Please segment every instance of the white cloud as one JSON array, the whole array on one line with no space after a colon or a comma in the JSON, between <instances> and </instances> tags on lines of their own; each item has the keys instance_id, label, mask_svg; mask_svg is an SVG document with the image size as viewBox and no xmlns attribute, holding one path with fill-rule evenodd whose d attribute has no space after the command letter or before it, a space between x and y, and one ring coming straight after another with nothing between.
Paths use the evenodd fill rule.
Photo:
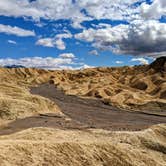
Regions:
<instances>
[{"instance_id":1,"label":"white cloud","mask_svg":"<svg viewBox=\"0 0 166 166\"><path fill-rule=\"evenodd\" d=\"M59 49L60 50L65 50L66 48L66 46L64 42L61 38L57 39L53 38L43 38L39 39L36 43L36 45L44 46L45 47L55 47Z\"/></svg>"},{"instance_id":2,"label":"white cloud","mask_svg":"<svg viewBox=\"0 0 166 166\"><path fill-rule=\"evenodd\" d=\"M35 32L33 31L23 29L15 26L13 27L9 25L6 25L0 24L0 33L5 33L10 35L14 35L22 37L31 36L35 36Z\"/></svg>"},{"instance_id":3,"label":"white cloud","mask_svg":"<svg viewBox=\"0 0 166 166\"><path fill-rule=\"evenodd\" d=\"M60 58L71 59L75 58L75 55L72 53L64 53L59 55Z\"/></svg>"},{"instance_id":4,"label":"white cloud","mask_svg":"<svg viewBox=\"0 0 166 166\"><path fill-rule=\"evenodd\" d=\"M63 64L63 66L65 65L69 65L73 63L74 62L70 59L58 58L48 57L44 58L40 57L26 57L28 58L13 59L9 58L5 59L0 59L0 64L1 66L10 65L20 65L28 67L32 67L48 69L53 69L60 68Z\"/></svg>"},{"instance_id":5,"label":"white cloud","mask_svg":"<svg viewBox=\"0 0 166 166\"><path fill-rule=\"evenodd\" d=\"M81 28L80 23L86 20L100 19L121 20L130 20L137 19L142 17L151 18L160 18L161 16L166 14L165 12L166 2L165 0L154 0L152 4L146 4L144 0L87 0L76 0L74 4L72 0L36 0L32 2L28 0L0 0L0 15L8 16L21 17L27 18L32 17L32 19L38 21L42 18L52 20L65 19L72 20L72 25L76 28ZM133 4L137 2L144 3L140 6L134 6ZM84 10L86 12L81 12Z\"/></svg>"},{"instance_id":6,"label":"white cloud","mask_svg":"<svg viewBox=\"0 0 166 166\"><path fill-rule=\"evenodd\" d=\"M72 38L72 34L69 32L66 33L58 34L53 38L43 38L39 39L36 43L36 45L40 45L46 47L55 47L59 49L60 50L65 50L66 48L66 46L63 40L63 39Z\"/></svg>"},{"instance_id":7,"label":"white cloud","mask_svg":"<svg viewBox=\"0 0 166 166\"><path fill-rule=\"evenodd\" d=\"M130 6L136 2L140 1L142 0L124 0L126 1L118 0L90 0L92 1L86 0L77 0L77 4L81 9L85 9L87 13L87 14L96 19L107 19L118 20L122 20L125 18L130 17L135 14L136 12L133 7ZM129 15L130 13L130 16Z\"/></svg>"},{"instance_id":8,"label":"white cloud","mask_svg":"<svg viewBox=\"0 0 166 166\"><path fill-rule=\"evenodd\" d=\"M34 20L39 21L40 19L41 18L55 20L61 19L65 19L76 20L75 22L79 22L84 19L85 16L81 13L79 8L71 2L73 1L71 0L64 0L58 1L60 0L38 0L31 2L28 0L1 0L0 3L0 15L8 16L21 17L32 17Z\"/></svg>"},{"instance_id":9,"label":"white cloud","mask_svg":"<svg viewBox=\"0 0 166 166\"><path fill-rule=\"evenodd\" d=\"M114 63L119 64L123 64L125 62L121 61L117 61Z\"/></svg>"},{"instance_id":10,"label":"white cloud","mask_svg":"<svg viewBox=\"0 0 166 166\"><path fill-rule=\"evenodd\" d=\"M4 58L0 59L0 66L5 66L20 65L29 68L33 67L38 68L48 69L52 70L57 69L70 69L72 70L86 68L91 67L86 64L82 62L81 62L77 59L75 59L75 55L71 53L63 53L65 54L61 54L57 57L56 58L52 57L28 57L15 59L13 58Z\"/></svg>"},{"instance_id":11,"label":"white cloud","mask_svg":"<svg viewBox=\"0 0 166 166\"><path fill-rule=\"evenodd\" d=\"M96 24L92 24L92 26L98 29L107 28L111 28L112 27L111 24L101 23L97 24L96 26Z\"/></svg>"},{"instance_id":12,"label":"white cloud","mask_svg":"<svg viewBox=\"0 0 166 166\"><path fill-rule=\"evenodd\" d=\"M57 33L56 38L61 39L63 39L72 38L72 34L71 33L67 31L67 33L58 34Z\"/></svg>"},{"instance_id":13,"label":"white cloud","mask_svg":"<svg viewBox=\"0 0 166 166\"><path fill-rule=\"evenodd\" d=\"M27 17L27 18L31 17L35 20L39 22L40 18L55 20L62 19L67 19L72 20L72 25L76 28L81 28L81 27L80 23L86 20L99 19L106 19L119 20L130 19L131 17L135 17L136 13L138 13L138 9L136 9L131 5L135 3L135 2L139 2L143 0L124 0L126 1L118 0L76 0L74 4L72 0L36 0L32 2L31 2L27 0L1 0L0 3L0 15L8 16L21 17ZM86 13L82 12L83 10L87 12Z\"/></svg>"},{"instance_id":14,"label":"white cloud","mask_svg":"<svg viewBox=\"0 0 166 166\"><path fill-rule=\"evenodd\" d=\"M97 50L93 50L88 53L91 55L93 55L98 56L99 54Z\"/></svg>"},{"instance_id":15,"label":"white cloud","mask_svg":"<svg viewBox=\"0 0 166 166\"><path fill-rule=\"evenodd\" d=\"M55 41L55 46L60 50L65 50L66 48L66 46L63 40L62 39L58 39L56 40Z\"/></svg>"},{"instance_id":16,"label":"white cloud","mask_svg":"<svg viewBox=\"0 0 166 166\"><path fill-rule=\"evenodd\" d=\"M143 58L133 58L132 57L131 62L138 62L136 61L141 62L139 63L145 65L149 64L149 61L147 59Z\"/></svg>"},{"instance_id":17,"label":"white cloud","mask_svg":"<svg viewBox=\"0 0 166 166\"><path fill-rule=\"evenodd\" d=\"M36 43L36 45L40 45L46 47L54 47L54 40L51 38L41 38L43 39L39 39Z\"/></svg>"},{"instance_id":18,"label":"white cloud","mask_svg":"<svg viewBox=\"0 0 166 166\"><path fill-rule=\"evenodd\" d=\"M17 43L18 42L11 40L6 41L11 44L12 44L16 45Z\"/></svg>"},{"instance_id":19,"label":"white cloud","mask_svg":"<svg viewBox=\"0 0 166 166\"><path fill-rule=\"evenodd\" d=\"M141 14L143 18L148 19L160 19L162 15L163 16L166 15L166 0L154 0L152 4L146 4L146 2L141 5Z\"/></svg>"},{"instance_id":20,"label":"white cloud","mask_svg":"<svg viewBox=\"0 0 166 166\"><path fill-rule=\"evenodd\" d=\"M5 16L21 17L27 19L32 19L36 21L36 25L42 27L45 22L42 22L42 19L55 20L61 19L65 19L70 20L73 27L78 28L83 28L84 30L80 34L74 35L78 39L84 40L88 42L92 42L94 47L104 50L110 50L117 54L144 55L155 56L153 57L160 56L166 54L166 24L156 21L162 16L166 15L166 0L153 0L151 4L147 4L145 0L76 0L73 4L73 0L36 0L32 2L28 0L0 0L0 15ZM59 34L53 37L41 38L36 42L36 45L41 45L47 47L55 47L61 50L66 50L65 38L66 39L72 38L72 34L68 32L67 33ZM84 21L91 20L97 20L103 19L128 21L129 25L122 24L117 26L111 27L111 25L107 24L100 23L93 28L86 30L85 29L87 27L83 27L79 24ZM17 27L13 27L9 25L4 25L0 24L0 33L12 34L19 36L35 36L35 32ZM137 2L142 3L141 5L132 5ZM53 28L56 30L56 27Z\"/></svg>"},{"instance_id":21,"label":"white cloud","mask_svg":"<svg viewBox=\"0 0 166 166\"><path fill-rule=\"evenodd\" d=\"M98 33L99 31L91 28L87 30L82 30L84 31L80 33L75 35L76 40L77 39L84 40L89 42L93 42L95 39L95 33Z\"/></svg>"},{"instance_id":22,"label":"white cloud","mask_svg":"<svg viewBox=\"0 0 166 166\"><path fill-rule=\"evenodd\" d=\"M8 16L12 16L16 17L25 16L30 17L30 16L34 19L39 19L39 17L44 17L44 12L36 7L30 4L28 0L1 0L0 3L0 15Z\"/></svg>"},{"instance_id":23,"label":"white cloud","mask_svg":"<svg viewBox=\"0 0 166 166\"><path fill-rule=\"evenodd\" d=\"M78 68L79 69L83 69L94 68L94 66L92 66L84 64L84 65Z\"/></svg>"},{"instance_id":24,"label":"white cloud","mask_svg":"<svg viewBox=\"0 0 166 166\"><path fill-rule=\"evenodd\" d=\"M61 50L65 50L66 48L66 46L63 40L63 39L72 38L72 34L69 32L65 33L56 35L55 40L55 44L57 48Z\"/></svg>"},{"instance_id":25,"label":"white cloud","mask_svg":"<svg viewBox=\"0 0 166 166\"><path fill-rule=\"evenodd\" d=\"M128 25L121 24L117 26L105 28L103 29L98 29L96 30L91 28L87 30L85 30L81 33L75 35L76 40L77 39L84 40L88 42L92 42L94 47L96 47L102 50L110 50L115 53L118 54L142 55L153 56L155 56L153 57L164 55L166 52L166 25L165 23L161 23L158 21L151 20L144 22L140 20L137 20L132 22Z\"/></svg>"}]
</instances>

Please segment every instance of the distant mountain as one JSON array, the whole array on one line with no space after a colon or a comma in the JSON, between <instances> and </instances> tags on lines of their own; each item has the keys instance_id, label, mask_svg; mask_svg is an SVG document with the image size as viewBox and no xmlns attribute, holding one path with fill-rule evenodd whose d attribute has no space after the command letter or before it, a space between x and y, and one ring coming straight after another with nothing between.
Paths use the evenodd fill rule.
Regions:
<instances>
[{"instance_id":1,"label":"distant mountain","mask_svg":"<svg viewBox=\"0 0 166 166\"><path fill-rule=\"evenodd\" d=\"M19 65L8 65L4 66L4 68L25 68L25 66Z\"/></svg>"}]
</instances>

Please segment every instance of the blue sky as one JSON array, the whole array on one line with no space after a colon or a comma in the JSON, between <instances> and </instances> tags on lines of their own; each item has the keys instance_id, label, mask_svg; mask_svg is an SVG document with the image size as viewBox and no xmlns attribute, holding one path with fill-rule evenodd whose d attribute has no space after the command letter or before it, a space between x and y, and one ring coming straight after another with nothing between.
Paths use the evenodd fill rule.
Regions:
<instances>
[{"instance_id":1,"label":"blue sky","mask_svg":"<svg viewBox=\"0 0 166 166\"><path fill-rule=\"evenodd\" d=\"M119 66L145 64L152 62L156 57L165 56L166 46L166 4L165 0L127 0L123 2L119 0L90 0L92 1L84 0L64 0L60 1L56 0L36 0L32 1L24 0L0 0L0 66L7 65L18 64L25 65L28 67L37 67L53 69L74 69L98 66Z\"/></svg>"}]
</instances>

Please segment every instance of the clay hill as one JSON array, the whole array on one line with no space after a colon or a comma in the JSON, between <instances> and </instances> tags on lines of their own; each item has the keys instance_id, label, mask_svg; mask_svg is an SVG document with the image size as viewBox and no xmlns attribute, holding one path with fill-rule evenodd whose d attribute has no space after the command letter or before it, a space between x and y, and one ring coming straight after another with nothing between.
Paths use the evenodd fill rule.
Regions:
<instances>
[{"instance_id":1,"label":"clay hill","mask_svg":"<svg viewBox=\"0 0 166 166\"><path fill-rule=\"evenodd\" d=\"M81 70L71 71L51 71L38 69L18 68L14 68L10 69L6 68L0 68L0 81L2 85L5 84L15 85L15 86L19 85L19 89L36 85L49 82L65 92L67 94L71 95L75 95L84 97L97 98L101 100L106 104L112 105L124 109L150 111L157 111L162 113L166 108L166 57L162 57L155 60L152 64L144 66L127 67L111 68L101 68L103 67Z\"/></svg>"},{"instance_id":2,"label":"clay hill","mask_svg":"<svg viewBox=\"0 0 166 166\"><path fill-rule=\"evenodd\" d=\"M85 165L94 166L100 165L111 166L162 166L166 165L166 57L162 57L155 60L152 64L148 65L129 67L110 68L106 67L93 68L73 71L71 70L54 71L31 68L0 68L0 146L1 150L0 157L0 165L5 166L24 165L53 165L60 166L64 165L73 166Z\"/></svg>"}]
</instances>

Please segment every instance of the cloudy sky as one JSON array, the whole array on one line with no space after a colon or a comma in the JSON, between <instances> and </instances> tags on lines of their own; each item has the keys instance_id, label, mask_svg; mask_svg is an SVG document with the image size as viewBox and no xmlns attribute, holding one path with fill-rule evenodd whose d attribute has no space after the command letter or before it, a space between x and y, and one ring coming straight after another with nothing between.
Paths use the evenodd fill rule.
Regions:
<instances>
[{"instance_id":1,"label":"cloudy sky","mask_svg":"<svg viewBox=\"0 0 166 166\"><path fill-rule=\"evenodd\" d=\"M97 66L116 66L131 65L146 64L151 62L157 57L166 55L166 0L0 0L0 66L9 65L23 65L29 67L36 67L54 69L76 69Z\"/></svg>"}]
</instances>

